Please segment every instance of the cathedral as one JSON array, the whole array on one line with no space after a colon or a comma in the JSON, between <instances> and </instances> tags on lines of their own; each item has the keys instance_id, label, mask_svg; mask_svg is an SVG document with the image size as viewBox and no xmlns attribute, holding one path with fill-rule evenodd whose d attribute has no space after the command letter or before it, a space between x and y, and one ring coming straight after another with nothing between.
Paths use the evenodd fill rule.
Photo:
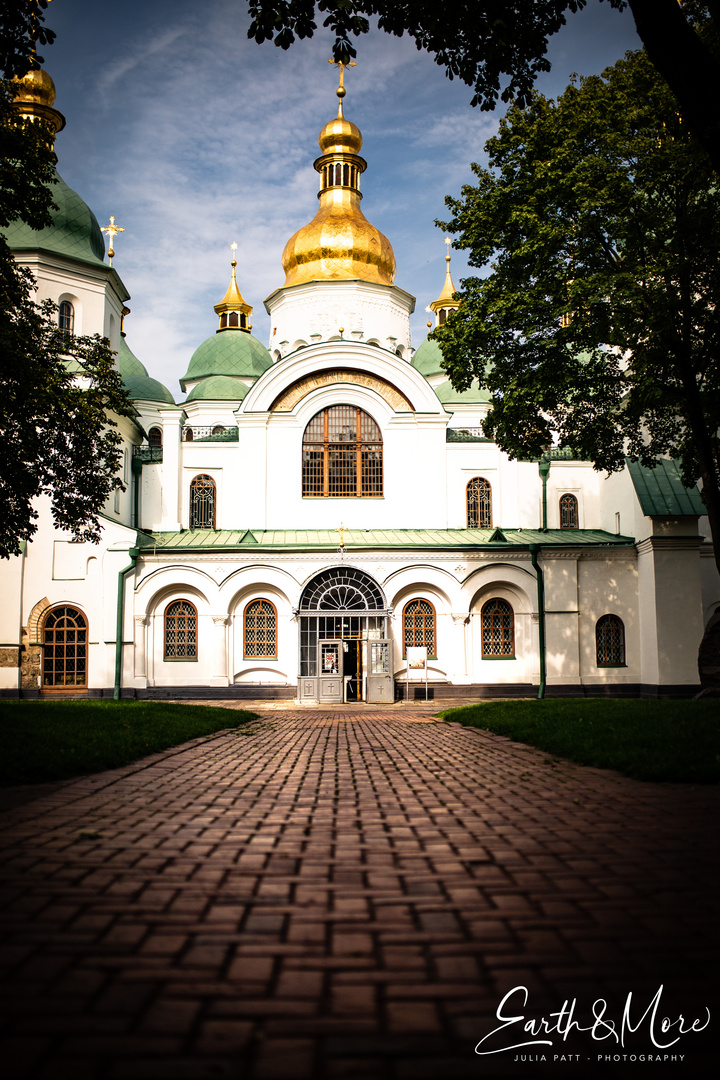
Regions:
<instances>
[{"instance_id":1,"label":"cathedral","mask_svg":"<svg viewBox=\"0 0 720 1080\"><path fill-rule=\"evenodd\" d=\"M436 694L464 697L580 695L689 696L698 691L697 652L705 625L720 603L720 589L700 493L683 486L675 463L663 459L652 471L629 461L624 471L606 477L564 450L550 450L540 461L511 460L482 434L490 399L479 387L457 393L444 374L442 354L432 339L412 347L409 318L416 300L397 283L392 242L368 221L361 208L362 136L345 116L342 77L337 112L319 133L318 212L285 243L277 287L264 302L272 324L267 346L253 336L248 288L232 254L227 290L216 305L217 331L177 364L183 401L150 375L124 336L129 293L105 252L104 233L84 200L58 179L52 225L37 232L18 222L4 232L17 261L33 271L39 299L53 300L64 331L107 336L136 410L134 418L116 418L123 441L123 489L103 509L101 543L86 544L55 528L43 502L38 533L2 567L0 691L4 696L279 697L310 703L387 702ZM58 132L63 125L50 76L35 70L20 80L16 106L25 115L46 117ZM448 252L446 276L429 308L439 325L456 306Z\"/></svg>"}]
</instances>

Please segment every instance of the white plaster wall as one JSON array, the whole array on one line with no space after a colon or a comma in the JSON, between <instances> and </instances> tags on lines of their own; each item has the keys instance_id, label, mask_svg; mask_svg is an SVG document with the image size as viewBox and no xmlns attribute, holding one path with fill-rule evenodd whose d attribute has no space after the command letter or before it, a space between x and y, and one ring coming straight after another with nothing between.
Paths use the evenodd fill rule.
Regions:
<instances>
[{"instance_id":1,"label":"white plaster wall","mask_svg":"<svg viewBox=\"0 0 720 1080\"><path fill-rule=\"evenodd\" d=\"M580 669L582 683L632 683L641 681L641 622L638 609L638 568L634 551L615 556L581 555L578 567L578 592L580 643ZM598 619L604 614L615 614L623 621L625 630L626 667L597 667L595 627Z\"/></svg>"}]
</instances>

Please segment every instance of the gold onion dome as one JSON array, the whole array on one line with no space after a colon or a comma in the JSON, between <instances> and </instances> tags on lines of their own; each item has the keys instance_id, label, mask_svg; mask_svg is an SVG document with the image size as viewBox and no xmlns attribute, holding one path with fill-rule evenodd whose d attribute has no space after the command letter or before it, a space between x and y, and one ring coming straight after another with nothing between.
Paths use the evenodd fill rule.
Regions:
<instances>
[{"instance_id":1,"label":"gold onion dome","mask_svg":"<svg viewBox=\"0 0 720 1080\"><path fill-rule=\"evenodd\" d=\"M395 257L389 240L366 219L360 208L360 175L366 170L366 162L358 155L363 143L358 127L344 118L342 100L346 94L341 80L337 93L340 100L337 117L325 124L319 135L320 156L313 164L321 179L318 211L313 220L294 234L286 244L282 257L282 265L286 275L285 286L297 285L314 280L362 280L391 286L395 276Z\"/></svg>"},{"instance_id":2,"label":"gold onion dome","mask_svg":"<svg viewBox=\"0 0 720 1080\"><path fill-rule=\"evenodd\" d=\"M55 135L65 127L65 119L61 113L53 107L56 95L55 86L50 74L39 68L28 71L24 76L15 78L13 82L15 88L14 107L22 117L32 119L38 118L48 122Z\"/></svg>"}]
</instances>

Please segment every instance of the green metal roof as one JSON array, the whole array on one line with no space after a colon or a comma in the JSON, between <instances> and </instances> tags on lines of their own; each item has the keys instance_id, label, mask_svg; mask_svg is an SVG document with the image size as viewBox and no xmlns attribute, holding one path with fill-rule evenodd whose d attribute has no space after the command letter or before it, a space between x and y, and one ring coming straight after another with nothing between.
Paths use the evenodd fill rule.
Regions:
<instances>
[{"instance_id":1,"label":"green metal roof","mask_svg":"<svg viewBox=\"0 0 720 1080\"><path fill-rule=\"evenodd\" d=\"M467 390L463 391L458 391L453 387L451 382L447 381L439 385L435 391L438 398L443 404L466 404L487 403L491 401L491 396L488 391L479 387L475 380Z\"/></svg>"},{"instance_id":2,"label":"green metal roof","mask_svg":"<svg viewBox=\"0 0 720 1080\"><path fill-rule=\"evenodd\" d=\"M250 334L241 330L227 329L218 332L203 342L193 353L186 373L180 381L184 391L188 381L213 376L223 375L241 377L258 377L272 365L272 360L268 351L262 343Z\"/></svg>"},{"instance_id":3,"label":"green metal roof","mask_svg":"<svg viewBox=\"0 0 720 1080\"><path fill-rule=\"evenodd\" d=\"M426 339L420 345L413 355L411 363L421 374L427 377L433 375L441 374L443 371L442 365L443 357L439 344L434 340Z\"/></svg>"},{"instance_id":4,"label":"green metal roof","mask_svg":"<svg viewBox=\"0 0 720 1080\"><path fill-rule=\"evenodd\" d=\"M643 512L647 516L701 516L706 514L707 510L697 487L688 488L684 486L678 465L674 460L660 459L654 468L650 468L628 459L627 463L632 481Z\"/></svg>"},{"instance_id":5,"label":"green metal roof","mask_svg":"<svg viewBox=\"0 0 720 1080\"><path fill-rule=\"evenodd\" d=\"M240 401L248 394L249 387L235 377L226 375L216 375L204 379L196 385L187 397L186 402L201 400L225 400Z\"/></svg>"},{"instance_id":6,"label":"green metal roof","mask_svg":"<svg viewBox=\"0 0 720 1080\"><path fill-rule=\"evenodd\" d=\"M633 545L634 541L631 537L615 535L601 530L527 530L489 528L485 529L449 529L347 530L343 533L346 552L351 555L354 550L373 549L484 549L496 551L527 548L530 544L539 544L545 547L612 547ZM139 542L140 547L176 551L206 549L258 548L271 550L284 549L338 549L339 535L338 530L273 530L251 529L230 531L198 530L141 534Z\"/></svg>"},{"instance_id":7,"label":"green metal roof","mask_svg":"<svg viewBox=\"0 0 720 1080\"><path fill-rule=\"evenodd\" d=\"M14 222L2 230L12 252L43 250L70 257L95 266L104 264L105 245L103 236L96 218L83 199L64 182L56 172L56 181L51 188L52 198L58 209L51 211L52 224L37 231L21 221Z\"/></svg>"},{"instance_id":8,"label":"green metal roof","mask_svg":"<svg viewBox=\"0 0 720 1080\"><path fill-rule=\"evenodd\" d=\"M118 367L124 384L131 398L135 400L145 400L167 404L174 405L174 399L169 389L157 380L149 376L145 367L135 356L127 345L123 334L121 338L118 354Z\"/></svg>"}]
</instances>

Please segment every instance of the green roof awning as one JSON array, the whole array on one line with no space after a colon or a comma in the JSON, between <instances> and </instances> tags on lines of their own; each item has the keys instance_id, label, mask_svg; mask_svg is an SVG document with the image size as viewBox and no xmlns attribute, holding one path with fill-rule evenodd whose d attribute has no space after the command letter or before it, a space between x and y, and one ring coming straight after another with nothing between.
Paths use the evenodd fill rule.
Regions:
<instances>
[{"instance_id":1,"label":"green roof awning","mask_svg":"<svg viewBox=\"0 0 720 1080\"><path fill-rule=\"evenodd\" d=\"M690 488L684 486L678 465L674 460L660 459L654 468L650 468L628 459L627 463L632 481L643 512L646 516L701 516L708 513L697 486Z\"/></svg>"}]
</instances>

